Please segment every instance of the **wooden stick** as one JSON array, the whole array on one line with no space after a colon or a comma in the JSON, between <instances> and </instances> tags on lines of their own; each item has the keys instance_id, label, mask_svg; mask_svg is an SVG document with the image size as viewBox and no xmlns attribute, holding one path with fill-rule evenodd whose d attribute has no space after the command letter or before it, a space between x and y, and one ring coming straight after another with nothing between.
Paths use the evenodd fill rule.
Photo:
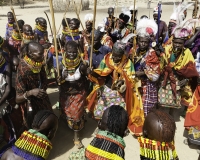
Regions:
<instances>
[{"instance_id":1,"label":"wooden stick","mask_svg":"<svg viewBox=\"0 0 200 160\"><path fill-rule=\"evenodd\" d=\"M133 13L133 35L135 32L136 28L134 28L135 24L135 12L136 0L134 0ZM132 62L134 62L134 55L136 51L135 52L136 44L136 37L133 37L133 47L132 58Z\"/></svg>"},{"instance_id":2,"label":"wooden stick","mask_svg":"<svg viewBox=\"0 0 200 160\"><path fill-rule=\"evenodd\" d=\"M94 42L94 36L95 26L96 16L96 12L97 0L94 0L94 6L93 19L92 33L92 41L91 46L90 59L90 67L92 70L92 62L93 56Z\"/></svg>"},{"instance_id":3,"label":"wooden stick","mask_svg":"<svg viewBox=\"0 0 200 160\"><path fill-rule=\"evenodd\" d=\"M58 77L60 77L59 63L58 58L58 53L57 44L56 31L55 20L54 15L54 11L53 7L52 0L47 0L49 1L49 5L51 14L52 20L53 33L54 43L56 55L56 59L57 67ZM60 85L59 83L58 85Z\"/></svg>"},{"instance_id":4,"label":"wooden stick","mask_svg":"<svg viewBox=\"0 0 200 160\"><path fill-rule=\"evenodd\" d=\"M49 25L51 33L52 37L53 36L53 32L49 18L46 12L44 11L45 14L47 18Z\"/></svg>"},{"instance_id":5,"label":"wooden stick","mask_svg":"<svg viewBox=\"0 0 200 160\"><path fill-rule=\"evenodd\" d=\"M69 25L65 17L63 17L65 20L66 24L69 29L70 36L71 36L73 41L75 41L75 40L69 27ZM86 63L81 55L81 58L84 64L86 64ZM78 47L78 53L81 54L80 50L79 49Z\"/></svg>"},{"instance_id":6,"label":"wooden stick","mask_svg":"<svg viewBox=\"0 0 200 160\"><path fill-rule=\"evenodd\" d=\"M67 6L64 14L63 16L64 18L66 14L69 6L69 3ZM62 22L61 22L58 30L57 33L58 34L62 25Z\"/></svg>"},{"instance_id":7,"label":"wooden stick","mask_svg":"<svg viewBox=\"0 0 200 160\"><path fill-rule=\"evenodd\" d=\"M17 26L17 28L22 39L23 37L23 36L20 30L17 20L14 9L12 6L10 7L14 17L15 22Z\"/></svg>"},{"instance_id":8,"label":"wooden stick","mask_svg":"<svg viewBox=\"0 0 200 160\"><path fill-rule=\"evenodd\" d=\"M74 5L74 9L76 13L77 17L80 22L82 29L85 30L82 22L80 18L79 13L77 9L77 7L74 0L73 1ZM80 5L81 5L81 4L80 3ZM80 6L80 8L81 8L81 7Z\"/></svg>"}]
</instances>

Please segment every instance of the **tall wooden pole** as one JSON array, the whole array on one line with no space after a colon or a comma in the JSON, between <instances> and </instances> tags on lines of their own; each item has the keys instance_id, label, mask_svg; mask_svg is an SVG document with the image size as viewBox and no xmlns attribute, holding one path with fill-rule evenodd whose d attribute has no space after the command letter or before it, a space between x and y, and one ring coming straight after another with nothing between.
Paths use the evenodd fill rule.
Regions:
<instances>
[{"instance_id":1,"label":"tall wooden pole","mask_svg":"<svg viewBox=\"0 0 200 160\"><path fill-rule=\"evenodd\" d=\"M58 78L60 75L59 65L58 56L57 41L56 34L56 29L55 22L54 11L53 7L52 0L48 0L49 2L50 11L52 19L52 27L53 33L54 43L56 55L56 60L57 66Z\"/></svg>"},{"instance_id":2,"label":"tall wooden pole","mask_svg":"<svg viewBox=\"0 0 200 160\"><path fill-rule=\"evenodd\" d=\"M13 7L12 6L10 7L13 14L16 25L18 30L21 37L22 39L23 37L23 36L21 32L20 31L20 30L17 20L15 12Z\"/></svg>"},{"instance_id":3,"label":"tall wooden pole","mask_svg":"<svg viewBox=\"0 0 200 160\"><path fill-rule=\"evenodd\" d=\"M97 0L94 0L94 9L93 16L94 14L93 21L92 34L92 41L91 46L90 59L90 68L92 68L92 62L93 56L94 42L94 36L95 26L96 16L96 12Z\"/></svg>"},{"instance_id":4,"label":"tall wooden pole","mask_svg":"<svg viewBox=\"0 0 200 160\"><path fill-rule=\"evenodd\" d=\"M136 27L134 27L135 25L135 12L136 0L134 0L133 13L133 35L135 33ZM132 62L134 62L134 56L136 55L134 55L136 51L136 38L134 35L133 40L133 47L132 58Z\"/></svg>"}]
</instances>

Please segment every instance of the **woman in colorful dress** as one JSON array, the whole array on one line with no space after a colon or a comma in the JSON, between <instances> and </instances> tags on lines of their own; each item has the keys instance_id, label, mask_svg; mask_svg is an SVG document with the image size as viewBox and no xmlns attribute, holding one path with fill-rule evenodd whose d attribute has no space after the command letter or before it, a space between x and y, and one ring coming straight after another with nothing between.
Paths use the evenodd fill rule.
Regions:
<instances>
[{"instance_id":1,"label":"woman in colorful dress","mask_svg":"<svg viewBox=\"0 0 200 160\"><path fill-rule=\"evenodd\" d=\"M125 54L125 44L120 42L116 42L113 47L112 53L109 53L105 55L98 68L93 70L88 70L88 77L91 81L95 83L93 90L87 98L87 109L93 116L97 120L101 120L103 115L104 111L112 105L119 105L125 108L128 111L129 119L128 129L135 135L140 135L142 131L142 128L144 120L144 115L143 111L141 98L138 91L137 86L135 79L135 72L133 64L130 59L129 60Z\"/></svg>"},{"instance_id":2,"label":"woman in colorful dress","mask_svg":"<svg viewBox=\"0 0 200 160\"><path fill-rule=\"evenodd\" d=\"M117 105L113 105L106 109L103 114L102 118L103 119L99 122L98 127L100 131L98 133L88 146L87 148L83 148L76 152L74 152L69 156L68 160L73 160L77 159L82 160L86 160L101 159L108 160L106 159L113 160L117 160L115 159L124 160L125 158L125 149L126 145L124 140L123 138L127 135L128 115L126 110L122 107Z\"/></svg>"},{"instance_id":3,"label":"woman in colorful dress","mask_svg":"<svg viewBox=\"0 0 200 160\"><path fill-rule=\"evenodd\" d=\"M47 86L47 82L45 70L43 65L44 57L44 50L43 46L36 42L31 42L27 44L26 45L26 54L22 60L21 58L19 65L17 69L16 84L16 103L18 103L21 108L25 127L30 128L33 120L33 116L39 111L45 109L47 109L52 110L50 101L48 96L46 92Z\"/></svg>"},{"instance_id":4,"label":"woman in colorful dress","mask_svg":"<svg viewBox=\"0 0 200 160\"><path fill-rule=\"evenodd\" d=\"M87 65L83 65L85 64L81 61L81 56L78 52L78 45L76 42L72 41L68 41L65 46L65 49L66 53L65 53L62 61L63 67L62 73L62 77L59 77L59 82L61 83L60 92L60 104L63 115L65 118L70 129L71 128L74 132L74 143L78 148L82 148L83 146L79 138L78 134L81 129L83 129L85 122L85 109L87 92L86 91L88 88L88 83L86 77L86 71Z\"/></svg>"},{"instance_id":5,"label":"woman in colorful dress","mask_svg":"<svg viewBox=\"0 0 200 160\"><path fill-rule=\"evenodd\" d=\"M188 107L192 99L192 85L197 83L196 82L195 78L196 79L199 75L196 69L194 57L189 49L184 47L185 42L191 33L193 29L193 23L191 23L196 21L187 20L180 24L176 26L172 33L173 37L173 41L172 46L166 46L165 49L165 53L163 57L164 59L163 63L164 62L163 66L164 66L162 78L161 86L158 93L159 93L159 97L158 98L160 103L165 111L170 113L176 121L179 121L181 115L186 106L187 107ZM168 91L170 88L171 92Z\"/></svg>"},{"instance_id":6,"label":"woman in colorful dress","mask_svg":"<svg viewBox=\"0 0 200 160\"><path fill-rule=\"evenodd\" d=\"M39 17L35 19L36 25L35 24L35 28L34 32L35 32L34 38L35 36L35 41L39 43L45 47L45 49L47 49L51 46L50 45L48 37L47 24L46 20L42 17Z\"/></svg>"},{"instance_id":7,"label":"woman in colorful dress","mask_svg":"<svg viewBox=\"0 0 200 160\"><path fill-rule=\"evenodd\" d=\"M9 159L16 160L46 160L52 148L52 144L50 140L52 140L54 137L58 127L58 117L52 112L48 110L42 110L37 113L34 118L31 129L24 131L17 141L9 148L5 151L4 152L1 158L1 160L11 160Z\"/></svg>"},{"instance_id":8,"label":"woman in colorful dress","mask_svg":"<svg viewBox=\"0 0 200 160\"><path fill-rule=\"evenodd\" d=\"M6 32L5 36L6 40L9 40L10 36L11 37L13 29L14 17L12 12L8 12L7 14L8 20L8 22L6 26Z\"/></svg>"},{"instance_id":9,"label":"woman in colorful dress","mask_svg":"<svg viewBox=\"0 0 200 160\"><path fill-rule=\"evenodd\" d=\"M84 51L84 42L83 37L80 33L79 29L80 25L80 21L78 19L74 18L72 18L71 20L70 18L69 28L69 32L66 36L65 39L65 43L67 43L69 41L73 41L73 40L77 43L79 47L79 50L82 54Z\"/></svg>"},{"instance_id":10,"label":"woman in colorful dress","mask_svg":"<svg viewBox=\"0 0 200 160\"><path fill-rule=\"evenodd\" d=\"M138 88L142 97L142 101L144 110L145 117L149 113L150 109L154 107L154 106L157 102L157 95L158 87L157 89L158 84L158 80L160 76L160 63L157 55L154 49L150 46L152 42L151 38L156 36L157 30L157 25L153 20L147 19L140 19L137 24L136 33L137 31L138 39L138 49L133 53L134 59L134 65L136 72L136 76L140 84Z\"/></svg>"}]
</instances>

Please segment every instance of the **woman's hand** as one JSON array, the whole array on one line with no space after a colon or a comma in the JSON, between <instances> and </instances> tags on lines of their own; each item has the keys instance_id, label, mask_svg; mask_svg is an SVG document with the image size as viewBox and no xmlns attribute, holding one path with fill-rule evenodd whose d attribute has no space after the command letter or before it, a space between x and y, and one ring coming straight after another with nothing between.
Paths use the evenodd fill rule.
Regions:
<instances>
[{"instance_id":1,"label":"woman's hand","mask_svg":"<svg viewBox=\"0 0 200 160\"><path fill-rule=\"evenodd\" d=\"M34 88L36 89L33 89L28 92L27 93L27 97L32 96L34 96L40 99L42 99L46 97L47 95L46 91L42 90L44 89Z\"/></svg>"}]
</instances>

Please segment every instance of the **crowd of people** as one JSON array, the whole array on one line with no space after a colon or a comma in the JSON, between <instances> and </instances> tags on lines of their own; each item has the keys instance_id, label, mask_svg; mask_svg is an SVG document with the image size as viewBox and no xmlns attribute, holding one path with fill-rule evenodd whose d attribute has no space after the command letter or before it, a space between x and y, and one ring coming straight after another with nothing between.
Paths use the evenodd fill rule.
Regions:
<instances>
[{"instance_id":1,"label":"crowd of people","mask_svg":"<svg viewBox=\"0 0 200 160\"><path fill-rule=\"evenodd\" d=\"M182 3L174 6L174 10L167 25L165 21L161 20L162 10L161 3L153 9L153 19L149 19L146 15L137 18L138 9L132 6L128 8L123 8L122 13L115 17L113 7L108 8L108 16L99 23L97 28L93 28L93 13L85 14L85 29L80 30L81 20L76 18L62 18L62 36L54 37L51 43L47 30L47 21L42 17L35 18L35 29L21 20L15 21L15 16L12 11L7 13L8 21L6 28L5 36L0 38L0 156L2 160L14 159L41 160L47 158L52 148L51 140L54 136L58 127L58 118L54 113L46 89L53 83L59 87L59 98L57 102L57 108L61 110L61 118L67 123L68 127L74 131L73 141L78 150L69 156L68 160L92 160L101 159L122 160L126 158L124 149L126 145L123 139L129 132L138 139L141 160L179 160L175 147L175 138L176 122L185 113L185 129L188 133L184 143L190 143L200 146L200 120L199 116L200 84L200 51L199 46L200 28L195 26L200 20L191 18L187 19L187 8L194 4ZM93 118L97 123L97 128L94 133L94 138L88 146L83 146L79 134L86 124L86 117Z\"/></svg>"}]
</instances>

